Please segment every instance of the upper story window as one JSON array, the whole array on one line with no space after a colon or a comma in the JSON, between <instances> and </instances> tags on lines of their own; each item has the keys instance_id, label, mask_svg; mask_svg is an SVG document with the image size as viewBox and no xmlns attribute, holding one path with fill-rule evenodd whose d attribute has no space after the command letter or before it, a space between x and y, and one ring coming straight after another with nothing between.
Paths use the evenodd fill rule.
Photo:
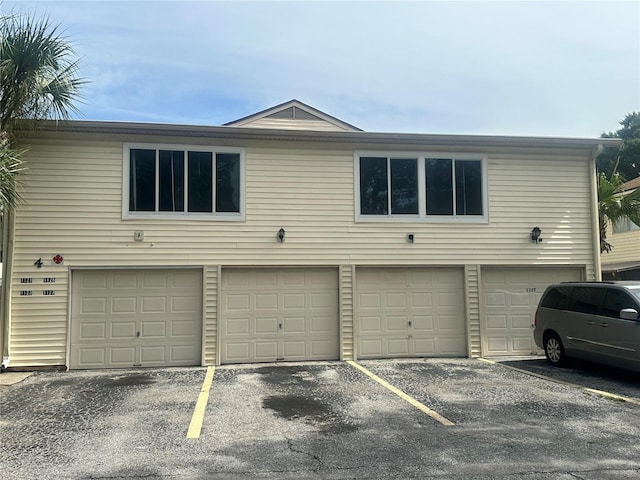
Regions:
<instances>
[{"instance_id":1,"label":"upper story window","mask_svg":"<svg viewBox=\"0 0 640 480\"><path fill-rule=\"evenodd\" d=\"M244 198L243 187L244 167L242 150L225 148L142 145L127 144L124 148L125 203L124 208L125 217L156 216L176 217L183 216L232 220L242 220L244 216Z\"/></svg>"},{"instance_id":2,"label":"upper story window","mask_svg":"<svg viewBox=\"0 0 640 480\"><path fill-rule=\"evenodd\" d=\"M357 219L362 220L428 220L445 221L449 220L487 222L486 178L485 159L473 156L453 157L438 155L390 155L356 154Z\"/></svg>"}]
</instances>

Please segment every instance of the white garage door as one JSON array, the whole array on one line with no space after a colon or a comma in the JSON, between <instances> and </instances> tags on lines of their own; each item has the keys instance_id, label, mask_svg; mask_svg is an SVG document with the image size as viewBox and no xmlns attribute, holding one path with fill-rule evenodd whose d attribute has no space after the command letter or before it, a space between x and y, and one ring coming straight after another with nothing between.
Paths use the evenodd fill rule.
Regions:
<instances>
[{"instance_id":1,"label":"white garage door","mask_svg":"<svg viewBox=\"0 0 640 480\"><path fill-rule=\"evenodd\" d=\"M463 274L462 269L450 268L361 268L357 270L357 358L409 357L426 356L466 356Z\"/></svg>"},{"instance_id":2,"label":"white garage door","mask_svg":"<svg viewBox=\"0 0 640 480\"><path fill-rule=\"evenodd\" d=\"M481 273L482 291L482 351L484 356L527 355L537 352L532 333L535 311L540 298L547 286L554 283L581 280L582 270L569 268L537 267L539 268L484 268Z\"/></svg>"},{"instance_id":3,"label":"white garage door","mask_svg":"<svg viewBox=\"0 0 640 480\"><path fill-rule=\"evenodd\" d=\"M224 269L222 273L221 340L221 363L236 363L313 360L333 360L339 358L338 276L336 269Z\"/></svg>"},{"instance_id":4,"label":"white garage door","mask_svg":"<svg viewBox=\"0 0 640 480\"><path fill-rule=\"evenodd\" d=\"M202 284L202 271L196 269L148 270L78 270L73 272L70 368L117 368L137 366L176 366L201 364Z\"/></svg>"}]
</instances>

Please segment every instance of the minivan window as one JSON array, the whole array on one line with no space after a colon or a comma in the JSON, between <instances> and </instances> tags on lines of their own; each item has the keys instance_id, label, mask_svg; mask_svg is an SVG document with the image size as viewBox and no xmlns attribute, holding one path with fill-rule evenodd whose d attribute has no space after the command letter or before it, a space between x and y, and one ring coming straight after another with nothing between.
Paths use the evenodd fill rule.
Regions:
<instances>
[{"instance_id":1,"label":"minivan window","mask_svg":"<svg viewBox=\"0 0 640 480\"><path fill-rule=\"evenodd\" d=\"M620 310L627 308L638 309L636 302L626 292L615 289L607 289L606 295L604 301L602 315L614 318L619 318Z\"/></svg>"},{"instance_id":2,"label":"minivan window","mask_svg":"<svg viewBox=\"0 0 640 480\"><path fill-rule=\"evenodd\" d=\"M546 294L542 300L540 306L543 307L563 310L567 308L568 302L569 297L571 292L571 287L567 286L562 286L560 287L551 288Z\"/></svg>"},{"instance_id":3,"label":"minivan window","mask_svg":"<svg viewBox=\"0 0 640 480\"><path fill-rule=\"evenodd\" d=\"M577 287L573 288L569 305L569 310L580 313L593 314L599 314L600 312L605 293L605 288L575 286Z\"/></svg>"}]
</instances>

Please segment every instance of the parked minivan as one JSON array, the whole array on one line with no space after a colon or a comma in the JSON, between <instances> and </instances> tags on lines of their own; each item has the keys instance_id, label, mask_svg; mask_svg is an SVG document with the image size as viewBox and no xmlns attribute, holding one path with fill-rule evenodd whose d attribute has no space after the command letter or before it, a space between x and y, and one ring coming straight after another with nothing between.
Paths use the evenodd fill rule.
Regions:
<instances>
[{"instance_id":1,"label":"parked minivan","mask_svg":"<svg viewBox=\"0 0 640 480\"><path fill-rule=\"evenodd\" d=\"M640 372L640 282L635 281L619 282L571 282L552 285L546 289L536 309L534 335L535 343L544 350L547 359L551 364L559 366L566 362L567 357L575 357L628 369Z\"/></svg>"}]
</instances>

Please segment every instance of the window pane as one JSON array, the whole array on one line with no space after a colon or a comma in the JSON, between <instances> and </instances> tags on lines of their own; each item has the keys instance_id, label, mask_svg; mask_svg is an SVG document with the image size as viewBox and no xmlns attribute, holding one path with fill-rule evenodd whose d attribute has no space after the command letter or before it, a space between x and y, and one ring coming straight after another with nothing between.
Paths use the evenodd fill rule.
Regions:
<instances>
[{"instance_id":1,"label":"window pane","mask_svg":"<svg viewBox=\"0 0 640 480\"><path fill-rule=\"evenodd\" d=\"M391 159L391 214L418 214L418 208L417 159Z\"/></svg>"},{"instance_id":2,"label":"window pane","mask_svg":"<svg viewBox=\"0 0 640 480\"><path fill-rule=\"evenodd\" d=\"M366 215L388 215L388 193L387 158L363 157L360 160L360 190L361 214Z\"/></svg>"},{"instance_id":3,"label":"window pane","mask_svg":"<svg viewBox=\"0 0 640 480\"><path fill-rule=\"evenodd\" d=\"M632 298L626 292L613 289L607 289L603 307L602 315L614 318L620 318L620 311L626 308L637 309L638 307Z\"/></svg>"},{"instance_id":4,"label":"window pane","mask_svg":"<svg viewBox=\"0 0 640 480\"><path fill-rule=\"evenodd\" d=\"M456 187L456 215L483 215L482 194L482 173L481 162L476 160L456 160L455 165Z\"/></svg>"},{"instance_id":5,"label":"window pane","mask_svg":"<svg viewBox=\"0 0 640 480\"><path fill-rule=\"evenodd\" d=\"M581 313L594 314L599 314L605 293L605 288L589 287L574 287L573 289L569 306L569 310Z\"/></svg>"},{"instance_id":6,"label":"window pane","mask_svg":"<svg viewBox=\"0 0 640 480\"><path fill-rule=\"evenodd\" d=\"M240 198L239 192L240 190L240 154L216 154L216 212L239 212Z\"/></svg>"},{"instance_id":7,"label":"window pane","mask_svg":"<svg viewBox=\"0 0 640 480\"><path fill-rule=\"evenodd\" d=\"M213 204L212 195L212 152L194 152L190 151L188 154L188 212L206 212L211 213Z\"/></svg>"},{"instance_id":8,"label":"window pane","mask_svg":"<svg viewBox=\"0 0 640 480\"><path fill-rule=\"evenodd\" d=\"M130 149L130 178L129 201L129 210L133 212L148 211L155 211L155 196L156 170L156 151L143 149Z\"/></svg>"},{"instance_id":9,"label":"window pane","mask_svg":"<svg viewBox=\"0 0 640 480\"><path fill-rule=\"evenodd\" d=\"M452 159L426 159L425 165L426 183L426 209L427 215L453 215L453 193L452 170Z\"/></svg>"},{"instance_id":10,"label":"window pane","mask_svg":"<svg viewBox=\"0 0 640 480\"><path fill-rule=\"evenodd\" d=\"M159 155L159 211L180 212L184 211L184 151L172 151L160 150Z\"/></svg>"},{"instance_id":11,"label":"window pane","mask_svg":"<svg viewBox=\"0 0 640 480\"><path fill-rule=\"evenodd\" d=\"M541 308L542 307L557 309L566 309L568 304L569 297L571 292L571 287L565 286L557 287L549 290L542 300L540 304Z\"/></svg>"}]
</instances>

